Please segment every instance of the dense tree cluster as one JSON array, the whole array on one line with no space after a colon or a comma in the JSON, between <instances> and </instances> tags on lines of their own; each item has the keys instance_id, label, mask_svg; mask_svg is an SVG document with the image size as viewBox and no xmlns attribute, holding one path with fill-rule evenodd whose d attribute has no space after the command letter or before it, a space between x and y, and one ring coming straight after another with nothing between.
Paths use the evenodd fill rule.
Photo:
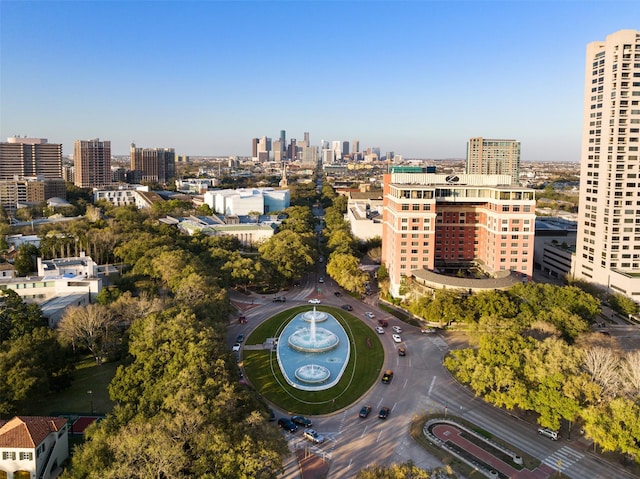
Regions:
<instances>
[{"instance_id":1,"label":"dense tree cluster","mask_svg":"<svg viewBox=\"0 0 640 479\"><path fill-rule=\"evenodd\" d=\"M343 289L362 295L365 291L365 284L369 279L369 275L360 269L361 252L357 240L352 236L350 224L343 218L347 208L348 198L342 195L337 196L330 186L325 186L322 191L325 204L330 202L331 206L326 207L324 216L325 226L323 233L326 240L326 248L329 252L326 271Z\"/></svg>"},{"instance_id":2,"label":"dense tree cluster","mask_svg":"<svg viewBox=\"0 0 640 479\"><path fill-rule=\"evenodd\" d=\"M560 287L547 284L520 284L505 292L497 291L468 295L450 291L437 292L433 299L417 301L412 310L430 320L437 320L439 314L443 323L458 322L467 324L477 347L452 351L445 360L445 366L463 383L468 385L478 395L498 407L535 411L542 426L559 429L564 419L569 428L579 420L586 434L605 450L618 450L640 458L640 352L620 352L612 339L591 331L590 326L599 311L599 300L575 287Z\"/></svg>"},{"instance_id":3,"label":"dense tree cluster","mask_svg":"<svg viewBox=\"0 0 640 479\"><path fill-rule=\"evenodd\" d=\"M71 354L59 341L55 333L49 329L38 305L27 304L12 290L1 290L0 295L0 379L0 415L10 415L24 409L34 397L38 397L63 389L69 385L73 368Z\"/></svg>"}]
</instances>

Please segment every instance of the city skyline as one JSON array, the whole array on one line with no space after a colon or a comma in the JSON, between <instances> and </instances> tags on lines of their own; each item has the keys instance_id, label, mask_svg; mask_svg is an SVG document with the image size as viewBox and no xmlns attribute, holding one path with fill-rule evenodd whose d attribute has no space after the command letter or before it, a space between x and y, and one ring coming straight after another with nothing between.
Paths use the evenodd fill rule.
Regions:
<instances>
[{"instance_id":1,"label":"city skyline","mask_svg":"<svg viewBox=\"0 0 640 479\"><path fill-rule=\"evenodd\" d=\"M620 4L633 5L628 1L608 2L277 2L29 2L1 1L0 6L0 137L23 136L48 138L51 143L62 143L64 156L73 154L73 141L100 138L111 142L113 155L126 155L132 142L148 148L175 148L177 155L202 156L251 155L251 138L266 136L276 139L280 130L286 130L288 140L310 132L311 142L359 139L362 150L372 146L410 158L464 158L469 137L514 138L522 144L521 161L580 161L585 45L621 29L633 28Z\"/></svg>"}]
</instances>

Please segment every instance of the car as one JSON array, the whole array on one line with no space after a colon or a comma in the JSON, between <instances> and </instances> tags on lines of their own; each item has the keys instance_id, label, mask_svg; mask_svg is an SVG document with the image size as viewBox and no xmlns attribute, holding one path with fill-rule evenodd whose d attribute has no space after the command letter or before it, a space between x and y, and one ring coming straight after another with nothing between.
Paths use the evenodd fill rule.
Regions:
<instances>
[{"instance_id":1,"label":"car","mask_svg":"<svg viewBox=\"0 0 640 479\"><path fill-rule=\"evenodd\" d=\"M244 334L239 334L236 339L236 343L242 343L244 339Z\"/></svg>"},{"instance_id":2,"label":"car","mask_svg":"<svg viewBox=\"0 0 640 479\"><path fill-rule=\"evenodd\" d=\"M292 421L287 418L280 418L278 421L278 426L283 429L292 433L296 431L297 427Z\"/></svg>"},{"instance_id":3,"label":"car","mask_svg":"<svg viewBox=\"0 0 640 479\"><path fill-rule=\"evenodd\" d=\"M359 413L359 417L362 418L366 418L370 414L372 407L371 405L366 405L362 407Z\"/></svg>"},{"instance_id":4,"label":"car","mask_svg":"<svg viewBox=\"0 0 640 479\"><path fill-rule=\"evenodd\" d=\"M384 319L379 319L378 321L378 325L385 328L388 327L388 321Z\"/></svg>"},{"instance_id":5,"label":"car","mask_svg":"<svg viewBox=\"0 0 640 479\"><path fill-rule=\"evenodd\" d=\"M239 352L240 348L241 348L241 344L239 343L235 343L232 347L232 352Z\"/></svg>"},{"instance_id":6,"label":"car","mask_svg":"<svg viewBox=\"0 0 640 479\"><path fill-rule=\"evenodd\" d=\"M240 315L238 319L239 323L241 324L245 324L247 323L247 319L246 316L242 315Z\"/></svg>"},{"instance_id":7,"label":"car","mask_svg":"<svg viewBox=\"0 0 640 479\"><path fill-rule=\"evenodd\" d=\"M398 347L398 352L399 356L406 356L406 349L404 347L400 347L399 349Z\"/></svg>"},{"instance_id":8,"label":"car","mask_svg":"<svg viewBox=\"0 0 640 479\"><path fill-rule=\"evenodd\" d=\"M559 436L557 432L552 430L548 428L539 428L538 430L538 434L545 436L555 441L559 439Z\"/></svg>"},{"instance_id":9,"label":"car","mask_svg":"<svg viewBox=\"0 0 640 479\"><path fill-rule=\"evenodd\" d=\"M297 280L298 281L295 281L293 285L296 287L302 286L301 285L301 281Z\"/></svg>"},{"instance_id":10,"label":"car","mask_svg":"<svg viewBox=\"0 0 640 479\"><path fill-rule=\"evenodd\" d=\"M322 277L321 276L318 280L319 283L324 283L324 278Z\"/></svg>"},{"instance_id":11,"label":"car","mask_svg":"<svg viewBox=\"0 0 640 479\"><path fill-rule=\"evenodd\" d=\"M282 303L286 302L286 297L282 296L277 296L271 301L275 302L279 302Z\"/></svg>"},{"instance_id":12,"label":"car","mask_svg":"<svg viewBox=\"0 0 640 479\"><path fill-rule=\"evenodd\" d=\"M295 416L291 416L291 420L294 424L302 426L306 428L308 428L312 426L313 425L311 420L303 416L297 415L293 415Z\"/></svg>"},{"instance_id":13,"label":"car","mask_svg":"<svg viewBox=\"0 0 640 479\"><path fill-rule=\"evenodd\" d=\"M319 304L321 303L320 299L314 298L308 300L308 303L313 304Z\"/></svg>"},{"instance_id":14,"label":"car","mask_svg":"<svg viewBox=\"0 0 640 479\"><path fill-rule=\"evenodd\" d=\"M303 433L303 437L317 444L324 442L324 438L323 436L319 434L313 429L305 429Z\"/></svg>"},{"instance_id":15,"label":"car","mask_svg":"<svg viewBox=\"0 0 640 479\"><path fill-rule=\"evenodd\" d=\"M393 377L393 371L391 370L386 370L383 375L381 381L386 384L390 383Z\"/></svg>"},{"instance_id":16,"label":"car","mask_svg":"<svg viewBox=\"0 0 640 479\"><path fill-rule=\"evenodd\" d=\"M375 328L375 331L379 334L383 334L385 332L384 328L383 328L379 326Z\"/></svg>"},{"instance_id":17,"label":"car","mask_svg":"<svg viewBox=\"0 0 640 479\"><path fill-rule=\"evenodd\" d=\"M341 296L341 292L339 291L335 291L334 294L336 297L340 297Z\"/></svg>"},{"instance_id":18,"label":"car","mask_svg":"<svg viewBox=\"0 0 640 479\"><path fill-rule=\"evenodd\" d=\"M351 305L347 304L343 305L342 304L341 308L347 311L352 311L353 309L353 307Z\"/></svg>"},{"instance_id":19,"label":"car","mask_svg":"<svg viewBox=\"0 0 640 479\"><path fill-rule=\"evenodd\" d=\"M402 342L402 338L397 334L393 334L392 337L393 341L397 343L401 343Z\"/></svg>"},{"instance_id":20,"label":"car","mask_svg":"<svg viewBox=\"0 0 640 479\"><path fill-rule=\"evenodd\" d=\"M393 326L392 328L395 333L402 333L402 328L399 326Z\"/></svg>"},{"instance_id":21,"label":"car","mask_svg":"<svg viewBox=\"0 0 640 479\"><path fill-rule=\"evenodd\" d=\"M375 318L375 317L374 313L370 312L364 312L365 316L371 319Z\"/></svg>"},{"instance_id":22,"label":"car","mask_svg":"<svg viewBox=\"0 0 640 479\"><path fill-rule=\"evenodd\" d=\"M380 409L378 416L381 419L386 419L388 416L390 412L390 408L385 406Z\"/></svg>"},{"instance_id":23,"label":"car","mask_svg":"<svg viewBox=\"0 0 640 479\"><path fill-rule=\"evenodd\" d=\"M422 330L421 328L421 333L424 334L434 334L436 333L436 329L434 328L423 328Z\"/></svg>"}]
</instances>

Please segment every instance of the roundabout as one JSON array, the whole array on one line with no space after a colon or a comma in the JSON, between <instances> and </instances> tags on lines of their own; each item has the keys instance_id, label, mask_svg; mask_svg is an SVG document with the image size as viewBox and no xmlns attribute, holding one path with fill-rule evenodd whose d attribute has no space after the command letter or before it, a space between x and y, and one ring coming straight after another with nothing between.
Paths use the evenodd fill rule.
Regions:
<instances>
[{"instance_id":1,"label":"roundabout","mask_svg":"<svg viewBox=\"0 0 640 479\"><path fill-rule=\"evenodd\" d=\"M351 314L341 309L328 306L310 307L306 305L282 311L265 320L248 335L243 350L242 367L250 385L269 402L280 409L310 415L327 414L351 405L377 383L384 359L384 350L375 332L366 324Z\"/></svg>"}]
</instances>

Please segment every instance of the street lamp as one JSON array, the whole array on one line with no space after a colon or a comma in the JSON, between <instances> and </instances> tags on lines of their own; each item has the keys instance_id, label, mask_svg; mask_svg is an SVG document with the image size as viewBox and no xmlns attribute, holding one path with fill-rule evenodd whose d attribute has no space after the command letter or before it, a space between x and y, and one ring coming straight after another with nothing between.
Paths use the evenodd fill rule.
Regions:
<instances>
[{"instance_id":1,"label":"street lamp","mask_svg":"<svg viewBox=\"0 0 640 479\"><path fill-rule=\"evenodd\" d=\"M87 393L89 395L90 401L90 406L91 414L95 413L94 412L93 401L93 392L92 390L88 390Z\"/></svg>"}]
</instances>

